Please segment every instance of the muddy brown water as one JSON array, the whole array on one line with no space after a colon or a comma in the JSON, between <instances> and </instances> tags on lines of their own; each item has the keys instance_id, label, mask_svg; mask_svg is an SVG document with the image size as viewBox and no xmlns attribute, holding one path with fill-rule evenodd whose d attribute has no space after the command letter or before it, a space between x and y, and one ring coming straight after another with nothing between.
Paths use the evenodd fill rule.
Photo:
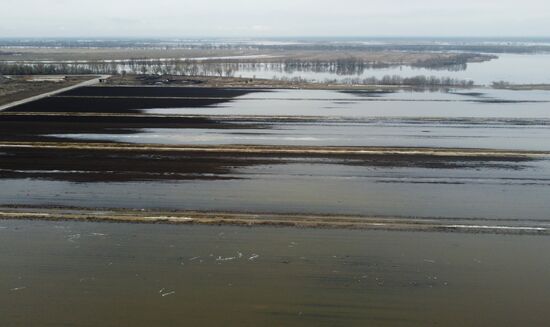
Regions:
<instances>
[{"instance_id":1,"label":"muddy brown water","mask_svg":"<svg viewBox=\"0 0 550 327\"><path fill-rule=\"evenodd\" d=\"M263 325L284 326L545 326L550 320L549 308L550 238L537 236L517 236L302 229L148 225L94 223L55 223L0 220L0 314L3 326L258 326Z\"/></svg>"},{"instance_id":2,"label":"muddy brown water","mask_svg":"<svg viewBox=\"0 0 550 327\"><path fill-rule=\"evenodd\" d=\"M0 326L10 326L313 326L543 326L549 323L550 265L549 238L542 236L269 228L152 225L0 220ZM492 157L446 157L391 155L368 156L245 155L93 151L6 147L0 149L0 205L57 206L78 207L216 211L419 217L447 220L456 218L468 224L548 227L550 168L548 158ZM96 95L100 88L75 91L68 98L56 97L13 109L19 113L41 111L47 113L33 118L3 115L1 126L13 126L0 135L3 141L55 140L52 133L92 133L101 141L149 142L163 144L201 143L196 134L220 137L228 142L202 140L207 144L233 143L248 131L251 144L281 144L281 134L313 133L312 126L266 125L256 118L243 123L207 117L188 118L184 115L311 115L371 119L360 127L345 125L315 131L340 137L334 145L354 145L353 138L367 141L361 145L382 145L392 139L400 146L440 146L548 150L544 141L549 126L548 93L532 92L512 93L482 90L487 94L401 93L382 95L392 101L362 101L359 96L335 92L277 91L227 95L228 99L141 99L77 98ZM49 112L80 112L167 113L183 117L137 118L45 117ZM110 95L148 91L167 98L180 90L112 90ZM89 140L91 135L64 135L72 139ZM504 103L484 102L478 97L492 97ZM259 134L270 132L276 142ZM429 129L434 137L421 137ZM315 145L328 145L325 137ZM380 116L386 117L378 123L371 121Z\"/></svg>"}]
</instances>

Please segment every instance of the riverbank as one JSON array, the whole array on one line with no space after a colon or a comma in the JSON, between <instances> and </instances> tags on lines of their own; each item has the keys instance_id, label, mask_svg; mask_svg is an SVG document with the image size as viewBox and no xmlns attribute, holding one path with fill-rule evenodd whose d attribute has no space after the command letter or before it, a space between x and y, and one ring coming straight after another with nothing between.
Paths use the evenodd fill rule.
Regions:
<instances>
[{"instance_id":1,"label":"riverbank","mask_svg":"<svg viewBox=\"0 0 550 327\"><path fill-rule=\"evenodd\" d=\"M503 82L497 83L499 82L495 83L494 82L493 88L506 90L523 91L541 90L542 91L550 91L550 84L514 84Z\"/></svg>"},{"instance_id":2,"label":"riverbank","mask_svg":"<svg viewBox=\"0 0 550 327\"><path fill-rule=\"evenodd\" d=\"M86 208L71 207L8 206L0 206L0 220L42 220L55 222L72 221L86 222L155 224L188 225L240 226L249 227L273 227L327 229L369 230L431 232L524 235L550 235L550 229L539 225L537 220L507 219L500 220L479 218L475 219L452 218L443 219L436 217L383 217L293 214L216 212L178 211L165 211L138 209Z\"/></svg>"},{"instance_id":3,"label":"riverbank","mask_svg":"<svg viewBox=\"0 0 550 327\"><path fill-rule=\"evenodd\" d=\"M308 81L304 79L280 79L258 78L230 77L200 76L155 75L145 75L128 74L124 75L115 75L105 81L104 86L163 86L167 87L186 86L195 86L215 88L278 89L330 90L353 90L382 91L391 92L401 90L438 90L448 88L472 88L477 86L471 85L466 87L458 85L404 85L365 84L359 83L355 84L335 82L333 83Z\"/></svg>"}]
</instances>

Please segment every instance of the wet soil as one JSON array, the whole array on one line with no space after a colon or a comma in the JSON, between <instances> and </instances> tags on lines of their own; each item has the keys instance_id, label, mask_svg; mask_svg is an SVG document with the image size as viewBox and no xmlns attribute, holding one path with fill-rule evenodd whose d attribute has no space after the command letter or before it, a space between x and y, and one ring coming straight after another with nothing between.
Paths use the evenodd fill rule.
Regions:
<instances>
[{"instance_id":1,"label":"wet soil","mask_svg":"<svg viewBox=\"0 0 550 327\"><path fill-rule=\"evenodd\" d=\"M241 147L232 151L228 148L202 147L177 150L177 148L153 148L136 146L104 147L99 146L94 149L87 148L88 144L75 145L69 148L50 146L46 143L35 147L31 144L11 145L13 144L0 145L0 178L34 178L86 182L167 180L221 179L230 178L246 178L246 175L235 175L240 168L264 165L304 164L313 165L345 165L368 168L383 167L408 167L438 169L474 169L485 168L519 170L535 158L502 155L464 156L437 154L391 154L325 153L300 153L300 147L288 147L286 153L281 151L286 148L250 147ZM260 150L247 153L246 148Z\"/></svg>"},{"instance_id":2,"label":"wet soil","mask_svg":"<svg viewBox=\"0 0 550 327\"><path fill-rule=\"evenodd\" d=\"M73 90L60 94L64 96L88 96L111 97L115 96L130 97L193 97L216 98L231 98L245 95L259 91L252 89L240 89L218 88L192 87L117 87L101 86L99 87L85 87ZM262 90L263 93L269 90Z\"/></svg>"},{"instance_id":3,"label":"wet soil","mask_svg":"<svg viewBox=\"0 0 550 327\"><path fill-rule=\"evenodd\" d=\"M7 112L53 112L76 113L88 112L103 113L139 113L142 109L161 108L187 108L206 107L227 102L236 97L254 92L254 90L225 89L188 87L84 87L56 96L10 108Z\"/></svg>"},{"instance_id":4,"label":"wet soil","mask_svg":"<svg viewBox=\"0 0 550 327\"><path fill-rule=\"evenodd\" d=\"M90 133L129 134L138 133L140 129L149 128L173 128L178 129L189 128L212 129L246 129L269 128L259 123L239 124L219 121L214 118L200 117L125 115L77 115L61 114L57 115L33 113L29 114L20 114L0 113L0 140L5 141L59 141L58 138L46 136L52 134Z\"/></svg>"}]
</instances>

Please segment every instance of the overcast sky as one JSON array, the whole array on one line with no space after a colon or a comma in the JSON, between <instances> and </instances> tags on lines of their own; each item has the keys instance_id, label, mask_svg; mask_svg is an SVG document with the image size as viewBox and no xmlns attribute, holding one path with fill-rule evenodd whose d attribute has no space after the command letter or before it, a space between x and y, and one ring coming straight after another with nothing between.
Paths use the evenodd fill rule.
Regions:
<instances>
[{"instance_id":1,"label":"overcast sky","mask_svg":"<svg viewBox=\"0 0 550 327\"><path fill-rule=\"evenodd\" d=\"M320 0L0 0L0 37L32 36L43 37L78 36L158 36L171 37L238 36L266 37L277 36L550 36L550 0L375 0L338 0L334 1Z\"/></svg>"}]
</instances>

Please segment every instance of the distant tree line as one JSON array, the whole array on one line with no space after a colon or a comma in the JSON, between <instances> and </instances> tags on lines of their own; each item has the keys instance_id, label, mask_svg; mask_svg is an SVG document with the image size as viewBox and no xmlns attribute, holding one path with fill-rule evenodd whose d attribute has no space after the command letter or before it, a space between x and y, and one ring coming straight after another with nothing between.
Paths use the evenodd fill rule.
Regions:
<instances>
[{"instance_id":1,"label":"distant tree line","mask_svg":"<svg viewBox=\"0 0 550 327\"><path fill-rule=\"evenodd\" d=\"M57 64L47 64L41 63L25 64L3 63L0 62L0 74L9 75L63 75L94 74L117 74L117 66L108 64L96 65L88 64L84 65L80 64L69 64L65 63Z\"/></svg>"},{"instance_id":2,"label":"distant tree line","mask_svg":"<svg viewBox=\"0 0 550 327\"><path fill-rule=\"evenodd\" d=\"M12 63L0 62L0 74L11 75L28 75L91 74L108 74L113 75L130 73L135 74L176 75L193 76L233 76L235 70L239 64L208 62L201 62L175 59L173 60L145 60L133 59L120 62L97 62L75 63Z\"/></svg>"},{"instance_id":3,"label":"distant tree line","mask_svg":"<svg viewBox=\"0 0 550 327\"><path fill-rule=\"evenodd\" d=\"M420 40L416 43L391 40L379 43L365 43L358 40L334 40L328 43L316 40L305 40L301 42L286 44L282 43L272 44L231 42L231 40L224 42L213 40L167 40L146 38L142 39L105 39L101 40L93 39L67 38L59 39L52 38L48 39L36 38L15 39L11 38L0 38L0 47L37 47L88 48L121 48L144 49L199 49L203 50L216 49L224 49L240 51L244 49L249 50L278 51L396 51L419 52L452 52L456 51L482 53L531 53L550 52L550 46L544 43L537 44L542 39L520 40L526 42L532 41L532 44L518 44L513 41L490 44L491 43L479 43L479 40L461 40L457 42L427 42Z\"/></svg>"},{"instance_id":4,"label":"distant tree line","mask_svg":"<svg viewBox=\"0 0 550 327\"><path fill-rule=\"evenodd\" d=\"M504 81L495 81L493 82L492 83L492 87L495 88L507 88L511 86L512 84L510 82Z\"/></svg>"},{"instance_id":5,"label":"distant tree line","mask_svg":"<svg viewBox=\"0 0 550 327\"><path fill-rule=\"evenodd\" d=\"M380 78L373 77L363 78L350 78L339 80L333 80L327 79L324 83L331 84L365 85L376 85L399 86L411 86L431 88L436 87L473 87L475 83L471 80L466 80L456 79L449 77L441 77L420 75L411 77L404 77L396 75L387 75Z\"/></svg>"},{"instance_id":6,"label":"distant tree line","mask_svg":"<svg viewBox=\"0 0 550 327\"><path fill-rule=\"evenodd\" d=\"M314 61L286 61L282 63L272 63L268 64L256 63L223 62L207 61L202 62L183 60L141 60L137 59L120 62L59 63L34 63L30 64L0 63L0 75L61 75L100 74L123 75L129 73L148 75L214 76L229 77L234 76L236 71L265 69L267 71L279 71L288 73L301 72L323 72L332 73L342 76L362 75L367 67L374 67L375 63L364 63L353 60L340 60L332 62ZM428 87L439 87L446 86L469 87L473 86L474 82L470 80L461 80L448 77L439 77L422 75L411 77L404 77L397 75L388 75L381 78L372 77L362 78L361 77L326 80L326 83L373 85L406 85ZM275 78L274 79L296 82L304 82L309 81L301 77L289 78Z\"/></svg>"},{"instance_id":7,"label":"distant tree line","mask_svg":"<svg viewBox=\"0 0 550 327\"><path fill-rule=\"evenodd\" d=\"M467 53L457 54L451 57L445 56L441 56L430 58L418 60L410 65L413 67L435 69L437 70L462 71L466 70L468 63L475 61L484 61L480 58L474 57L477 56L472 54Z\"/></svg>"},{"instance_id":8,"label":"distant tree line","mask_svg":"<svg viewBox=\"0 0 550 327\"><path fill-rule=\"evenodd\" d=\"M369 69L385 68L405 65L404 63L390 64L377 61L367 62L359 58L351 57L331 61L321 60L311 60L289 59L280 61L232 60L205 60L201 61L180 59L132 59L117 61L61 62L55 63L27 62L0 62L0 73L16 75L51 74L123 74L127 73L140 74L178 75L191 76L234 76L236 71L277 71L283 73L310 72L335 74L341 76L356 76L365 74ZM472 59L470 54L461 54L451 57L444 56L418 61L409 65L415 67L450 71L465 70L467 63Z\"/></svg>"}]
</instances>

